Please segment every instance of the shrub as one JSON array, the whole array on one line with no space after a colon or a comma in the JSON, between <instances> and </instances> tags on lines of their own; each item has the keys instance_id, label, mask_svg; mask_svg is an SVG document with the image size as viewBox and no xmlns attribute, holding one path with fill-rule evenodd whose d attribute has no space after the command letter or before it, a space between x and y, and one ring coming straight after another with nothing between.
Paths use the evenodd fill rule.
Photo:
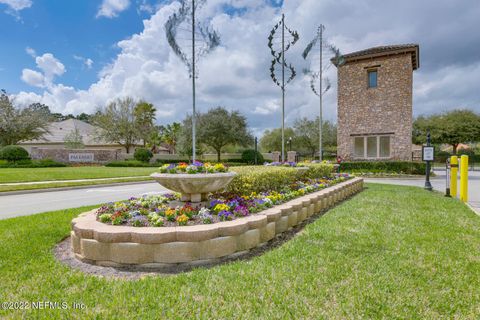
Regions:
<instances>
[{"instance_id":1,"label":"shrub","mask_svg":"<svg viewBox=\"0 0 480 320\"><path fill-rule=\"evenodd\" d=\"M283 187L291 184L298 180L298 170L294 168L276 167L243 166L245 167L236 167L231 169L231 171L238 173L227 187L227 191L242 194L249 194L253 192L280 191Z\"/></svg>"},{"instance_id":2,"label":"shrub","mask_svg":"<svg viewBox=\"0 0 480 320\"><path fill-rule=\"evenodd\" d=\"M395 161L380 161L362 162L342 162L340 165L340 171L354 172L382 172L389 173L412 174L425 174L426 168L426 164L423 162Z\"/></svg>"},{"instance_id":3,"label":"shrub","mask_svg":"<svg viewBox=\"0 0 480 320\"><path fill-rule=\"evenodd\" d=\"M48 159L36 160L32 160L26 159L28 160L21 160L14 162L1 162L0 160L0 168L35 168L56 167L66 167L66 164L54 161L55 160Z\"/></svg>"},{"instance_id":4,"label":"shrub","mask_svg":"<svg viewBox=\"0 0 480 320\"><path fill-rule=\"evenodd\" d=\"M158 165L158 163L151 164L147 162L144 162L136 160L128 160L124 161L113 161L106 164L104 165L107 167L157 167Z\"/></svg>"},{"instance_id":5,"label":"shrub","mask_svg":"<svg viewBox=\"0 0 480 320\"><path fill-rule=\"evenodd\" d=\"M10 162L15 162L21 160L26 160L30 159L28 152L23 148L19 146L13 145L9 145L11 146L6 146L1 149L0 150L0 159L9 161Z\"/></svg>"},{"instance_id":6,"label":"shrub","mask_svg":"<svg viewBox=\"0 0 480 320\"><path fill-rule=\"evenodd\" d=\"M248 149L244 151L243 151L241 156L242 162L244 162L250 164L255 164L255 154L257 158L257 164L262 164L264 163L264 159L262 154L260 152L256 151L253 149Z\"/></svg>"},{"instance_id":7,"label":"shrub","mask_svg":"<svg viewBox=\"0 0 480 320\"><path fill-rule=\"evenodd\" d=\"M319 163L302 163L302 165L307 167L310 169L305 173L304 178L314 179L327 177L331 176L332 172L333 172L334 168L333 164Z\"/></svg>"},{"instance_id":8,"label":"shrub","mask_svg":"<svg viewBox=\"0 0 480 320\"><path fill-rule=\"evenodd\" d=\"M434 159L436 163L445 163L446 161L446 159L450 158L451 154L449 152L445 151L437 151L435 155L435 159Z\"/></svg>"},{"instance_id":9,"label":"shrub","mask_svg":"<svg viewBox=\"0 0 480 320\"><path fill-rule=\"evenodd\" d=\"M138 161L145 162L149 162L152 157L153 157L153 153L149 150L144 148L139 148L135 150L134 155L134 159Z\"/></svg>"},{"instance_id":10,"label":"shrub","mask_svg":"<svg viewBox=\"0 0 480 320\"><path fill-rule=\"evenodd\" d=\"M308 178L313 179L317 178L330 177L333 169L333 165L327 164L308 164L308 170L304 171L300 169L288 167L256 166L247 166L231 168L231 171L238 173L227 187L227 192L232 192L240 194L249 194L253 192L280 191L286 186L288 186L300 179Z\"/></svg>"}]
</instances>

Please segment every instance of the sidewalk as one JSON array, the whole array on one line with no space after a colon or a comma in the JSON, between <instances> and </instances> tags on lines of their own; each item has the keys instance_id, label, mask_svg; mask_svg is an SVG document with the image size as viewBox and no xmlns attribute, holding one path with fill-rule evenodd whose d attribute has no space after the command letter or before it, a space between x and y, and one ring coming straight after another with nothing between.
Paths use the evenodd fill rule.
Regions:
<instances>
[{"instance_id":1,"label":"sidewalk","mask_svg":"<svg viewBox=\"0 0 480 320\"><path fill-rule=\"evenodd\" d=\"M106 181L112 181L126 179L128 179L149 178L149 176L132 176L128 177L104 178L87 179L69 180L54 180L44 181L26 182L4 183L0 183L0 186L12 186L33 185L45 184L62 183L66 183L85 182Z\"/></svg>"},{"instance_id":2,"label":"sidewalk","mask_svg":"<svg viewBox=\"0 0 480 320\"><path fill-rule=\"evenodd\" d=\"M468 204L470 208L480 215L480 172L476 171L469 171ZM425 182L425 177L420 177L417 179L387 178L364 178L364 182L375 183L380 183L402 185L412 186L423 187ZM435 174L438 175L430 180L433 188L437 191L444 193L446 188L445 171L437 171L436 169ZM458 186L460 185L458 181Z\"/></svg>"}]
</instances>

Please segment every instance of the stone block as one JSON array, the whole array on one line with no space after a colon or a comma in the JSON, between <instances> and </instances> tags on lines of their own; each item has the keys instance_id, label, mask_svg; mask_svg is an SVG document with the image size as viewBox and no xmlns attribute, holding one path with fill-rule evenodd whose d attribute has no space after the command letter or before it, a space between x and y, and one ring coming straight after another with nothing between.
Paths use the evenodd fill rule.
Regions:
<instances>
[{"instance_id":1,"label":"stone block","mask_svg":"<svg viewBox=\"0 0 480 320\"><path fill-rule=\"evenodd\" d=\"M134 243L111 243L110 246L110 260L117 263L124 264L137 264L150 263L154 262L154 245ZM95 259L98 260L108 260L106 259Z\"/></svg>"},{"instance_id":2,"label":"stone block","mask_svg":"<svg viewBox=\"0 0 480 320\"><path fill-rule=\"evenodd\" d=\"M264 227L267 223L268 221L266 216L259 214L261 215L254 215L243 218L244 220L249 222L248 223L249 229L258 229Z\"/></svg>"},{"instance_id":3,"label":"stone block","mask_svg":"<svg viewBox=\"0 0 480 320\"><path fill-rule=\"evenodd\" d=\"M243 234L236 237L237 242L236 249L237 251L241 251L248 250L255 247L260 244L260 236L261 234L259 229L253 229L248 231Z\"/></svg>"},{"instance_id":4,"label":"stone block","mask_svg":"<svg viewBox=\"0 0 480 320\"><path fill-rule=\"evenodd\" d=\"M292 214L288 216L288 228L292 227L296 225L297 225L298 221L298 214L297 212L293 212Z\"/></svg>"},{"instance_id":5,"label":"stone block","mask_svg":"<svg viewBox=\"0 0 480 320\"><path fill-rule=\"evenodd\" d=\"M200 258L200 243L194 242L172 242L170 243L159 244L153 246L153 257L152 262L159 263L179 263L190 262Z\"/></svg>"},{"instance_id":6,"label":"stone block","mask_svg":"<svg viewBox=\"0 0 480 320\"><path fill-rule=\"evenodd\" d=\"M289 216L282 216L275 224L275 233L278 234L283 232L287 230L289 226L288 220L289 222Z\"/></svg>"},{"instance_id":7,"label":"stone block","mask_svg":"<svg viewBox=\"0 0 480 320\"><path fill-rule=\"evenodd\" d=\"M139 243L144 244L158 244L176 241L176 227L167 227L163 228L159 227L158 228L150 227L144 228L136 228L132 231L131 236L131 242Z\"/></svg>"},{"instance_id":8,"label":"stone block","mask_svg":"<svg viewBox=\"0 0 480 320\"><path fill-rule=\"evenodd\" d=\"M228 236L224 237L220 237L213 239L207 240L199 243L198 255L198 259L203 259L201 260L215 258L226 256L234 253L237 249L237 241L236 236Z\"/></svg>"},{"instance_id":9,"label":"stone block","mask_svg":"<svg viewBox=\"0 0 480 320\"><path fill-rule=\"evenodd\" d=\"M261 213L267 217L267 222L274 222L278 220L282 215L282 210L277 208L271 208L273 209L269 209ZM291 207L290 208L291 210Z\"/></svg>"},{"instance_id":10,"label":"stone block","mask_svg":"<svg viewBox=\"0 0 480 320\"><path fill-rule=\"evenodd\" d=\"M276 223L274 222L270 222L264 227L260 229L260 242L263 243L268 241L274 238L275 236L275 227Z\"/></svg>"},{"instance_id":11,"label":"stone block","mask_svg":"<svg viewBox=\"0 0 480 320\"><path fill-rule=\"evenodd\" d=\"M80 241L81 251L81 255L85 258L91 260L110 260L110 244L106 243L102 243L97 241L93 239L81 239Z\"/></svg>"},{"instance_id":12,"label":"stone block","mask_svg":"<svg viewBox=\"0 0 480 320\"><path fill-rule=\"evenodd\" d=\"M308 209L306 208L302 208L302 210L300 210L297 214L297 224L302 222L303 221L308 217Z\"/></svg>"},{"instance_id":13,"label":"stone block","mask_svg":"<svg viewBox=\"0 0 480 320\"><path fill-rule=\"evenodd\" d=\"M247 221L243 219L238 219L236 220L223 222L218 224L218 236L222 237L227 236L234 236L242 234L246 232L249 228L248 221Z\"/></svg>"},{"instance_id":14,"label":"stone block","mask_svg":"<svg viewBox=\"0 0 480 320\"><path fill-rule=\"evenodd\" d=\"M219 229L221 224L209 224L205 225L183 226L176 227L176 240L180 242L197 242L215 238L219 235Z\"/></svg>"},{"instance_id":15,"label":"stone block","mask_svg":"<svg viewBox=\"0 0 480 320\"><path fill-rule=\"evenodd\" d=\"M71 231L71 247L74 253L82 254L81 253L81 249L80 238L79 238L75 235L74 231Z\"/></svg>"}]
</instances>

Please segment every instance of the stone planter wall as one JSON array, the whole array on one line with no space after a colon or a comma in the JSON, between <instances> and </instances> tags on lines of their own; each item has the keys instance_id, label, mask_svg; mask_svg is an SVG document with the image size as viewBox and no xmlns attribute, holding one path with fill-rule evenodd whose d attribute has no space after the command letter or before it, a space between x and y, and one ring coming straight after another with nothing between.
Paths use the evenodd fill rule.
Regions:
<instances>
[{"instance_id":1,"label":"stone planter wall","mask_svg":"<svg viewBox=\"0 0 480 320\"><path fill-rule=\"evenodd\" d=\"M155 268L170 267L177 265L195 265L210 264L222 258L237 256L265 243L274 238L276 234L281 233L298 224L314 214L331 207L336 203L362 190L364 181L360 178L355 178L325 189L290 201L286 203L250 216L232 221L221 222L216 224L175 227L143 227L139 228L124 226L112 226L96 221L95 216L95 210L82 214L73 220L71 235L72 249L76 258L88 263L106 266L117 266L135 265L147 268L151 267Z\"/></svg>"}]
</instances>

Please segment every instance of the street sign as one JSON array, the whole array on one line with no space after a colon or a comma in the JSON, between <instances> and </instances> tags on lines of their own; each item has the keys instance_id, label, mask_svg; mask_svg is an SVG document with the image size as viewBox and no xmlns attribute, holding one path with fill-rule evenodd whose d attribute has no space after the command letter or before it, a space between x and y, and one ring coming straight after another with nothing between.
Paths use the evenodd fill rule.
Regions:
<instances>
[{"instance_id":1,"label":"street sign","mask_svg":"<svg viewBox=\"0 0 480 320\"><path fill-rule=\"evenodd\" d=\"M423 146L422 149L422 161L434 161L434 147L432 146Z\"/></svg>"}]
</instances>

